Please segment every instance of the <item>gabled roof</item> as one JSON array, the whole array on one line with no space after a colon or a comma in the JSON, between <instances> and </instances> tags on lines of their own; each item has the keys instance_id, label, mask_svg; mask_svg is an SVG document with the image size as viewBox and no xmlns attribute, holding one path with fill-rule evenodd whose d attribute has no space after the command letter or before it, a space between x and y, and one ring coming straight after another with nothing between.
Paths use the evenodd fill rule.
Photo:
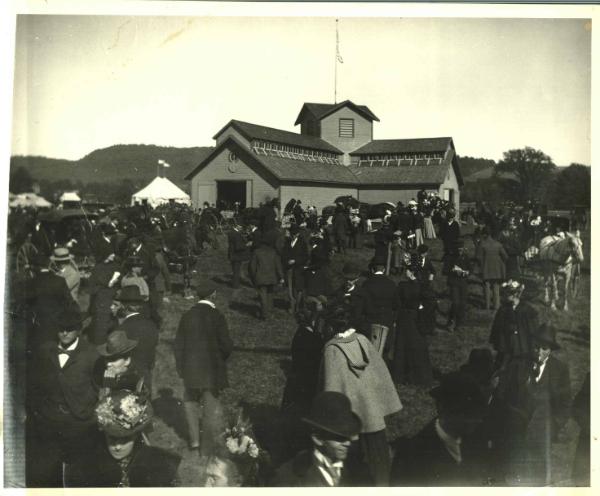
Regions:
<instances>
[{"instance_id":1,"label":"gabled roof","mask_svg":"<svg viewBox=\"0 0 600 496\"><path fill-rule=\"evenodd\" d=\"M296 181L320 183L349 184L356 184L356 178L346 166L316 162L308 162L275 156L256 155L246 146L234 137L229 137L218 146L193 170L186 176L185 180L190 180L215 158L224 148L229 147L245 162L250 166L266 171L271 178L281 181Z\"/></svg>"},{"instance_id":2,"label":"gabled roof","mask_svg":"<svg viewBox=\"0 0 600 496\"><path fill-rule=\"evenodd\" d=\"M304 111L308 110L319 120L320 120L342 108L347 106L370 121L379 121L379 118L366 106L354 104L351 100L346 100L337 104L308 103L304 103L302 108L296 120L295 125L301 124L301 119Z\"/></svg>"},{"instance_id":3,"label":"gabled roof","mask_svg":"<svg viewBox=\"0 0 600 496\"><path fill-rule=\"evenodd\" d=\"M296 133L254 124L236 120L231 120L220 130L216 134L212 139L217 139L227 128L231 127L237 131L245 138L250 141L257 139L317 150L338 154L342 154L342 151L320 138Z\"/></svg>"},{"instance_id":4,"label":"gabled roof","mask_svg":"<svg viewBox=\"0 0 600 496\"><path fill-rule=\"evenodd\" d=\"M396 139L374 140L366 144L360 148L350 153L350 155L354 155L386 153L437 152L445 152L449 145L453 148L451 137L443 137L441 138L402 139Z\"/></svg>"},{"instance_id":5,"label":"gabled roof","mask_svg":"<svg viewBox=\"0 0 600 496\"><path fill-rule=\"evenodd\" d=\"M453 166L458 182L462 185L462 178L454 154L450 152L441 165L382 167L361 167L309 162L275 156L256 155L246 146L234 137L229 137L223 142L193 170L186 176L185 180L190 180L215 158L224 149L228 147L236 153L238 157L251 167L264 171L271 180L338 184L359 186L364 185L417 185L421 186L430 185L438 185L444 182L449 166Z\"/></svg>"}]
</instances>

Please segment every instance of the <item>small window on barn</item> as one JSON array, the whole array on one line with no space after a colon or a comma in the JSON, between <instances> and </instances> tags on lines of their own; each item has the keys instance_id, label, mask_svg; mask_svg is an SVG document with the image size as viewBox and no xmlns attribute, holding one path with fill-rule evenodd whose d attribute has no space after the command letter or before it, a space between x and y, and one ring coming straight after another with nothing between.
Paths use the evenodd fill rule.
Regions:
<instances>
[{"instance_id":1,"label":"small window on barn","mask_svg":"<svg viewBox=\"0 0 600 496\"><path fill-rule=\"evenodd\" d=\"M343 137L354 138L354 119L339 119L339 137Z\"/></svg>"}]
</instances>

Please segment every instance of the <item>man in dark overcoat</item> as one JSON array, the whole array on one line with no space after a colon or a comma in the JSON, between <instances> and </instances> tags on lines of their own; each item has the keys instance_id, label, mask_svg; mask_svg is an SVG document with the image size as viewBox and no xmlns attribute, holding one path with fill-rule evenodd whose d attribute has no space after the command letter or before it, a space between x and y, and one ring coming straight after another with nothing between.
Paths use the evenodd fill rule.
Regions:
<instances>
[{"instance_id":1,"label":"man in dark overcoat","mask_svg":"<svg viewBox=\"0 0 600 496\"><path fill-rule=\"evenodd\" d=\"M149 299L150 317L160 327L162 319L158 312L157 303L157 293L155 279L161 271L157 264L155 256L155 243L148 237L135 236L130 239L124 260L126 260L130 257L138 257L142 263L142 274L148 285L149 291ZM121 272L126 273L126 267L124 266Z\"/></svg>"},{"instance_id":2,"label":"man in dark overcoat","mask_svg":"<svg viewBox=\"0 0 600 496\"><path fill-rule=\"evenodd\" d=\"M116 321L111 311L111 305L116 292L116 285L120 275L118 263L115 260L114 250L107 245L105 245L97 250L98 259L96 264L92 270L89 280L89 291L90 295L89 312L92 317L91 325L87 330L88 339L93 343L97 345L105 343L107 335L116 325Z\"/></svg>"},{"instance_id":3,"label":"man in dark overcoat","mask_svg":"<svg viewBox=\"0 0 600 496\"><path fill-rule=\"evenodd\" d=\"M38 254L33 262L37 269L33 278L28 284L26 290L26 296L27 312L31 323L27 347L30 352L43 343L56 341L56 325L59 321L58 316L66 309L79 310L78 304L73 299L64 278L57 275L49 269L50 260L44 254Z\"/></svg>"},{"instance_id":4,"label":"man in dark overcoat","mask_svg":"<svg viewBox=\"0 0 600 496\"><path fill-rule=\"evenodd\" d=\"M292 225L289 230L290 236L285 240L282 253L282 263L286 273L288 289L288 296L290 300L290 313L296 312L302 303L302 298L304 287L304 269L308 261L308 249L306 244L300 237L300 228L296 225Z\"/></svg>"},{"instance_id":5,"label":"man in dark overcoat","mask_svg":"<svg viewBox=\"0 0 600 496\"><path fill-rule=\"evenodd\" d=\"M446 212L446 219L441 221L439 232L439 236L443 243L444 255L450 254L455 248L460 235L460 226L458 222L455 218L457 212L453 209L448 209Z\"/></svg>"},{"instance_id":6,"label":"man in dark overcoat","mask_svg":"<svg viewBox=\"0 0 600 496\"><path fill-rule=\"evenodd\" d=\"M361 295L363 299L363 320L365 329L369 338L372 338L373 331L381 326L385 326L388 330L384 334L392 333L398 304L398 296L396 284L390 278L384 274L386 265L386 261L382 259L374 259L371 264L371 273L364 282L361 287ZM385 343L385 337L384 342L375 347L381 352Z\"/></svg>"},{"instance_id":7,"label":"man in dark overcoat","mask_svg":"<svg viewBox=\"0 0 600 496\"><path fill-rule=\"evenodd\" d=\"M351 442L357 439L361 429L361 420L352 410L351 403L347 396L339 392L327 391L318 394L315 398L310 412L302 419L310 430L311 449L298 453L294 458L280 466L275 472L268 485L276 487L325 487L348 486L363 486L372 484L372 480L368 478L366 469L358 464L348 466L347 461Z\"/></svg>"},{"instance_id":8,"label":"man in dark overcoat","mask_svg":"<svg viewBox=\"0 0 600 496\"><path fill-rule=\"evenodd\" d=\"M185 386L184 401L184 409L187 421L189 437L188 441L190 449L199 449L203 458L212 455L217 437L222 431L223 410L218 397L220 392L228 386L227 368L226 361L233 350L233 343L230 337L226 320L222 313L215 307L216 285L208 280L196 279L192 281L200 301L183 315L180 321L174 344L175 362L178 375L182 378ZM199 415L198 407L202 404L202 442L200 442Z\"/></svg>"},{"instance_id":9,"label":"man in dark overcoat","mask_svg":"<svg viewBox=\"0 0 600 496\"><path fill-rule=\"evenodd\" d=\"M249 249L249 244L244 237L241 231L241 227L236 223L228 234L228 256L232 269L232 275L231 286L235 289L240 287L242 264L250 259Z\"/></svg>"},{"instance_id":10,"label":"man in dark overcoat","mask_svg":"<svg viewBox=\"0 0 600 496\"><path fill-rule=\"evenodd\" d=\"M263 236L260 240L260 245L252 254L249 264L249 275L252 282L257 290L260 302L260 317L264 320L268 318L272 307L272 294L276 285L284 283L284 275L280 257L275 250L269 243L271 242Z\"/></svg>"},{"instance_id":11,"label":"man in dark overcoat","mask_svg":"<svg viewBox=\"0 0 600 496\"><path fill-rule=\"evenodd\" d=\"M533 350L531 354L515 358L507 365L498 385L498 396L504 400L507 405L506 431L508 440L507 481L512 485L542 486L552 484L552 443L558 440L559 435L570 415L571 397L570 376L568 366L552 354L561 347L556 340L556 330L552 325L542 324L532 334Z\"/></svg>"},{"instance_id":12,"label":"man in dark overcoat","mask_svg":"<svg viewBox=\"0 0 600 496\"><path fill-rule=\"evenodd\" d=\"M119 322L119 328L124 331L129 339L138 341L138 345L132 353L132 362L144 376L144 382L152 393L152 372L154 368L159 331L154 321L144 316L142 312L145 303L137 286L127 286L118 291L113 301L112 309Z\"/></svg>"},{"instance_id":13,"label":"man in dark overcoat","mask_svg":"<svg viewBox=\"0 0 600 496\"><path fill-rule=\"evenodd\" d=\"M396 442L396 455L392 471L392 486L483 486L487 479L485 460L480 459L478 451L472 452L467 449L468 441L482 421L487 402L478 385L470 376L461 372L452 372L442 377L440 385L430 392L436 401L437 417L415 436L410 439L401 439Z\"/></svg>"},{"instance_id":14,"label":"man in dark overcoat","mask_svg":"<svg viewBox=\"0 0 600 496\"><path fill-rule=\"evenodd\" d=\"M82 315L73 309L62 310L54 327L58 329L56 340L44 342L36 353L28 370L27 380L28 384L26 401L27 405L26 476L28 487L62 487L63 463L68 463L76 459L92 447L96 439L94 410L98 397L98 392L93 379L94 367L99 356L94 346L81 337Z\"/></svg>"}]
</instances>

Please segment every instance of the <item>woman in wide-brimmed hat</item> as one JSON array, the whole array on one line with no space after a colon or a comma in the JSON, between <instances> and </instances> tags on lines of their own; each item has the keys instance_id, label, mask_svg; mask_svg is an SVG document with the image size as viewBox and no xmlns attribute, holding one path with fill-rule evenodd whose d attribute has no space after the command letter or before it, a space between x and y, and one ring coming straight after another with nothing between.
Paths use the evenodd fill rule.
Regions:
<instances>
[{"instance_id":1,"label":"woman in wide-brimmed hat","mask_svg":"<svg viewBox=\"0 0 600 496\"><path fill-rule=\"evenodd\" d=\"M132 361L132 352L138 346L138 341L128 338L126 332L120 329L116 329L108 335L106 343L96 347L103 360L98 360L94 373L95 380L99 387L101 397L108 395L113 391L125 389L139 392L144 394L148 394L147 388L145 387L143 375L138 371Z\"/></svg>"},{"instance_id":2,"label":"woman in wide-brimmed hat","mask_svg":"<svg viewBox=\"0 0 600 496\"><path fill-rule=\"evenodd\" d=\"M100 431L104 434L105 442L99 442L95 449L65 468L65 487L166 487L175 485L177 468L182 457L163 449L148 445L142 434L152 421L153 411L149 400L143 396L128 390L115 391L101 399L96 408L96 417Z\"/></svg>"}]
</instances>

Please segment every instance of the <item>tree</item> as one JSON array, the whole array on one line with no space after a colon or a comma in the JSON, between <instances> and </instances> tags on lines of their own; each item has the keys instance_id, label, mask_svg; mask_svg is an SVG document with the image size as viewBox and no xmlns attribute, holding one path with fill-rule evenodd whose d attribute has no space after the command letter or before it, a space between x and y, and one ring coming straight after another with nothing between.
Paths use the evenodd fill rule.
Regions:
<instances>
[{"instance_id":1,"label":"tree","mask_svg":"<svg viewBox=\"0 0 600 496\"><path fill-rule=\"evenodd\" d=\"M576 205L589 207L591 202L591 167L576 163L573 163L560 171L555 178L552 190L552 204L558 208L571 208Z\"/></svg>"},{"instance_id":2,"label":"tree","mask_svg":"<svg viewBox=\"0 0 600 496\"><path fill-rule=\"evenodd\" d=\"M504 152L503 158L496 167L496 172L506 172L514 174L520 186L520 199L524 202L528 200L539 199L542 195L551 177L552 172L556 167L551 158L545 154L540 150L536 150L530 147L526 147L522 149L515 149Z\"/></svg>"},{"instance_id":3,"label":"tree","mask_svg":"<svg viewBox=\"0 0 600 496\"><path fill-rule=\"evenodd\" d=\"M19 166L10 174L9 183L9 188L12 193L17 194L27 192L31 192L34 180L27 169L23 166Z\"/></svg>"}]
</instances>

